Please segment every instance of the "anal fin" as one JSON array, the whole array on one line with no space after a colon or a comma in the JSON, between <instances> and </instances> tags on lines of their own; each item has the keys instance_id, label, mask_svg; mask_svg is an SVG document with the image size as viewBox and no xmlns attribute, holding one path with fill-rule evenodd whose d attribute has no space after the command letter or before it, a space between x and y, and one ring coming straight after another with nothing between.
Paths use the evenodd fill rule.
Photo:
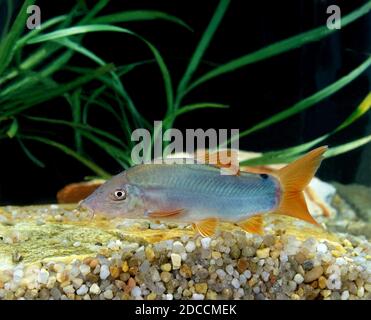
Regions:
<instances>
[{"instance_id":1,"label":"anal fin","mask_svg":"<svg viewBox=\"0 0 371 320\"><path fill-rule=\"evenodd\" d=\"M250 233L253 233L261 235L263 234L263 222L262 215L257 215L242 221L241 221L238 223L237 224L244 230Z\"/></svg>"},{"instance_id":2,"label":"anal fin","mask_svg":"<svg viewBox=\"0 0 371 320\"><path fill-rule=\"evenodd\" d=\"M196 230L202 235L200 236L207 237L212 236L215 232L215 230L218 224L219 220L216 218L208 218L203 220L195 222L193 225Z\"/></svg>"}]
</instances>

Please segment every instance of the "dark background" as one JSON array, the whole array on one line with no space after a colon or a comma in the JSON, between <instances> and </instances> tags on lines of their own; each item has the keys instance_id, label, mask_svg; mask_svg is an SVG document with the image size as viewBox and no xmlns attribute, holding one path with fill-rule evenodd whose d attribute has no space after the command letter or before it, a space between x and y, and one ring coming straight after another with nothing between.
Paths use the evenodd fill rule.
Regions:
<instances>
[{"instance_id":1,"label":"dark background","mask_svg":"<svg viewBox=\"0 0 371 320\"><path fill-rule=\"evenodd\" d=\"M203 110L181 116L174 126L178 128L239 128L241 131L328 85L346 74L363 62L370 53L370 43L371 19L368 15L323 40L219 77L198 87L185 99L183 103L209 101L228 104L229 110ZM309 0L281 1L242 1L233 0L205 56L196 76L210 69L210 64L220 64L280 40L325 24L327 19L326 9L329 5L339 4L343 16L366 2L359 0L345 1ZM1 143L0 190L0 204L25 204L55 201L55 193L66 184L82 180L91 173L88 169L59 151L34 143L26 144L47 165L44 169L36 167L23 153L16 141L8 140ZM169 67L174 83L180 78L195 47L219 2L214 0L196 1L192 0L122 1L113 1L101 14L129 9L152 9L165 11L182 19L193 28L195 32L190 32L170 22L158 21L129 23L125 26L150 40L162 53ZM287 147L308 141L332 130L352 112L370 90L370 69L345 88L303 113L240 140L240 148L246 150L265 151ZM157 66L148 65L139 68L123 79L125 86L142 112L151 120L159 120L163 117L165 100L161 77ZM120 65L151 58L151 54L145 46L137 40L121 34L111 33L87 34L84 44L107 61ZM324 180L335 180L345 183L361 183L371 185L370 145L325 161L318 174ZM347 129L328 141L330 146L343 143L370 133L371 122L369 113ZM62 97L34 109L31 114L70 119L70 108ZM75 1L55 1L41 0L36 3L41 7L42 20L67 12ZM98 149L93 151L94 160L113 174L122 170ZM50 127L50 131L65 142L73 143L73 133L70 129ZM98 117L91 122L103 128L115 130L110 118ZM74 65L91 65L85 59L76 56L73 60ZM57 79L62 82L67 81L62 72Z\"/></svg>"}]
</instances>

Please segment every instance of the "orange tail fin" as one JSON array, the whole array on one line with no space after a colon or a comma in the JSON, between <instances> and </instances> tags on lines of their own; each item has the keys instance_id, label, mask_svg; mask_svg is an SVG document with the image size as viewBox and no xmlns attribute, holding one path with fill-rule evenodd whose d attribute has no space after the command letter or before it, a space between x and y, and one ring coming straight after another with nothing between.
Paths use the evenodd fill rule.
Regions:
<instances>
[{"instance_id":1,"label":"orange tail fin","mask_svg":"<svg viewBox=\"0 0 371 320\"><path fill-rule=\"evenodd\" d=\"M278 213L298 218L314 224L318 224L309 213L305 200L303 192L304 188L308 185L316 172L323 158L323 154L327 150L327 146L323 146L313 150L290 164L279 170L276 174L281 184L282 192L282 196L280 204L278 208Z\"/></svg>"}]
</instances>

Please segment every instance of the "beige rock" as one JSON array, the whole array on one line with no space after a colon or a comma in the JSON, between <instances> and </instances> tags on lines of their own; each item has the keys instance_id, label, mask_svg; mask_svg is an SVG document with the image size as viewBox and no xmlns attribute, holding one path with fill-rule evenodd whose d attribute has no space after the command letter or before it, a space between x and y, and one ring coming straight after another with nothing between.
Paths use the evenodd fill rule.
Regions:
<instances>
[{"instance_id":1,"label":"beige rock","mask_svg":"<svg viewBox=\"0 0 371 320\"><path fill-rule=\"evenodd\" d=\"M325 289L326 287L326 281L327 281L325 277L321 276L320 276L318 280L318 285L321 289Z\"/></svg>"},{"instance_id":2,"label":"beige rock","mask_svg":"<svg viewBox=\"0 0 371 320\"><path fill-rule=\"evenodd\" d=\"M197 293L206 294L208 287L207 283L196 283L195 285L195 289Z\"/></svg>"},{"instance_id":3,"label":"beige rock","mask_svg":"<svg viewBox=\"0 0 371 320\"><path fill-rule=\"evenodd\" d=\"M263 249L258 249L256 252L257 257L261 259L269 257L270 248L265 248Z\"/></svg>"},{"instance_id":4,"label":"beige rock","mask_svg":"<svg viewBox=\"0 0 371 320\"><path fill-rule=\"evenodd\" d=\"M147 260L151 262L155 259L155 255L154 251L151 246L147 246L145 249L145 253Z\"/></svg>"},{"instance_id":5,"label":"beige rock","mask_svg":"<svg viewBox=\"0 0 371 320\"><path fill-rule=\"evenodd\" d=\"M322 266L317 266L315 267L309 271L306 272L304 276L304 282L307 283L311 282L318 279L323 273L323 269Z\"/></svg>"},{"instance_id":6,"label":"beige rock","mask_svg":"<svg viewBox=\"0 0 371 320\"><path fill-rule=\"evenodd\" d=\"M161 270L168 272L172 271L171 270L171 265L170 263L166 263L161 265Z\"/></svg>"}]
</instances>

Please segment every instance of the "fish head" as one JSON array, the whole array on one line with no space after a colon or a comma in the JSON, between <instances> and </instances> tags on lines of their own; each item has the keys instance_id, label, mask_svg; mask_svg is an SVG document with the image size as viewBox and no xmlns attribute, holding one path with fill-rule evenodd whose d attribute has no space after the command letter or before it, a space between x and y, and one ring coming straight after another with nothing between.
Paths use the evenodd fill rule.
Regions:
<instances>
[{"instance_id":1,"label":"fish head","mask_svg":"<svg viewBox=\"0 0 371 320\"><path fill-rule=\"evenodd\" d=\"M112 218L120 216L128 218L137 218L145 213L144 204L142 195L143 193L140 188L132 184L130 184L126 176L125 171L113 177L98 188L90 195L85 199L80 202L78 210L86 210L93 215L97 214L101 214Z\"/></svg>"}]
</instances>

